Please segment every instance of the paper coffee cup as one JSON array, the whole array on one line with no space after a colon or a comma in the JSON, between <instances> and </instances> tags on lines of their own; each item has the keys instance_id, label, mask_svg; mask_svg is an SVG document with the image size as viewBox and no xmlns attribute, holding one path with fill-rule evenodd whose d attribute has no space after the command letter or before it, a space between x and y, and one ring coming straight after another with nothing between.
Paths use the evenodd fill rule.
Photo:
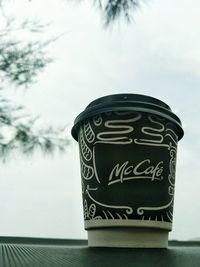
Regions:
<instances>
[{"instance_id":1,"label":"paper coffee cup","mask_svg":"<svg viewBox=\"0 0 200 267\"><path fill-rule=\"evenodd\" d=\"M72 136L79 142L82 185L84 218L85 228L88 232L88 246L133 247L167 247L168 241L168 234L172 229L176 163L177 143L183 136L183 132L180 119L171 111L170 107L160 100L148 96L132 94L120 94L102 97L92 102L76 119L72 131Z\"/></svg>"}]
</instances>

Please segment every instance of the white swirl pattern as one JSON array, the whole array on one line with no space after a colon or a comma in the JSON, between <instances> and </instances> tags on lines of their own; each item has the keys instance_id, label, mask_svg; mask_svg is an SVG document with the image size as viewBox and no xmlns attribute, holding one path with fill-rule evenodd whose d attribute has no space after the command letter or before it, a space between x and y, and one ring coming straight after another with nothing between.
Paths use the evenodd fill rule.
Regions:
<instances>
[{"instance_id":1,"label":"white swirl pattern","mask_svg":"<svg viewBox=\"0 0 200 267\"><path fill-rule=\"evenodd\" d=\"M115 144L129 144L133 142L133 139L127 137L127 134L133 132L134 128L134 127L129 124L137 121L143 116L139 113L135 113L137 114L132 114L136 116L135 117L128 119L122 119L118 120L118 119L113 120L109 120L105 122L105 127L109 129L114 129L113 131L109 131L101 132L97 134L97 139L102 142ZM118 136L116 137L116 135L120 135ZM115 137L111 137L111 136L115 136Z\"/></svg>"},{"instance_id":2,"label":"white swirl pattern","mask_svg":"<svg viewBox=\"0 0 200 267\"><path fill-rule=\"evenodd\" d=\"M86 120L84 123L84 132L86 139L88 143L92 143L94 141L95 137L94 131L93 130L90 124L89 120Z\"/></svg>"},{"instance_id":3,"label":"white swirl pattern","mask_svg":"<svg viewBox=\"0 0 200 267\"><path fill-rule=\"evenodd\" d=\"M90 187L88 185L86 192L86 193L90 199L91 200L97 204L103 207L105 207L115 209L125 209L126 213L128 214L132 214L133 212L133 208L128 206L109 205L109 204L102 203L94 199L91 195L90 191L95 189L88 188Z\"/></svg>"},{"instance_id":4,"label":"white swirl pattern","mask_svg":"<svg viewBox=\"0 0 200 267\"><path fill-rule=\"evenodd\" d=\"M138 145L159 146L168 149L171 157L170 159L169 168L170 173L168 177L169 182L168 193L171 197L170 201L164 205L155 207L139 207L136 209L137 215L142 216L142 220L148 219L149 220L157 220L158 216L146 216L145 212L157 212L163 210L163 214L159 215L162 221L165 221L166 216L171 223L172 221L172 213L171 211L173 206L174 192L176 157L176 147L178 138L175 132L171 128L166 129L162 118L152 115L151 115L147 118L153 127L149 127L145 126L141 128L141 132L147 137L139 139L135 138L134 143ZM133 142L133 139L126 136L134 131L133 123L141 119L143 115L140 113L131 113L134 117L131 118L106 120L103 126L109 130L106 131L98 132L96 136L91 124L97 127L101 125L103 121L101 115L93 118L92 121L86 120L83 127L84 135L81 129L80 136L80 143L81 153L86 161L91 160L92 156L91 149L88 147L87 142L93 145L97 143L122 144L129 144ZM92 190L98 190L98 188L90 188L89 184L86 183L87 187L84 190L87 196L88 201L91 203L88 209L86 198L84 202L84 213L85 219L113 219L115 218L129 220L129 215L133 215L133 207L128 206L112 205L98 201L92 196ZM85 163L81 156L81 170L83 179L89 181L95 176L100 185L100 182L96 176L94 168L94 162L92 162L92 167ZM125 115L129 116L130 112L119 112L115 115L121 116ZM95 216L97 210L97 206L101 207L102 213ZM106 116L109 116L113 113L107 113ZM164 139L164 137L168 137L171 139ZM170 141L168 144L166 140ZM86 141L84 138L85 135Z\"/></svg>"},{"instance_id":5,"label":"white swirl pattern","mask_svg":"<svg viewBox=\"0 0 200 267\"><path fill-rule=\"evenodd\" d=\"M90 166L85 163L84 162L81 156L80 158L81 168L81 172L83 179L88 180L92 179L94 176L94 171L93 167Z\"/></svg>"},{"instance_id":6,"label":"white swirl pattern","mask_svg":"<svg viewBox=\"0 0 200 267\"><path fill-rule=\"evenodd\" d=\"M101 115L97 115L93 118L93 122L95 126L100 126L102 123L102 116Z\"/></svg>"},{"instance_id":7,"label":"white swirl pattern","mask_svg":"<svg viewBox=\"0 0 200 267\"><path fill-rule=\"evenodd\" d=\"M83 131L81 127L80 129L79 140L80 148L80 152L81 152L83 156L86 161L90 161L92 158L92 152L88 146L87 145L84 139Z\"/></svg>"},{"instance_id":8,"label":"white swirl pattern","mask_svg":"<svg viewBox=\"0 0 200 267\"><path fill-rule=\"evenodd\" d=\"M135 139L136 143L139 144L145 144L146 141L149 145L149 143L160 144L162 143L164 139L162 134L160 134L164 131L165 127L164 124L160 122L158 117L150 115L149 114L148 119L151 123L152 124L156 125L155 126L154 128L152 127L145 127L145 126L141 128L141 132L148 136L148 138L144 139L144 138L137 140L139 139ZM149 136L152 138L154 139L150 139ZM156 128L157 127L159 128Z\"/></svg>"}]
</instances>

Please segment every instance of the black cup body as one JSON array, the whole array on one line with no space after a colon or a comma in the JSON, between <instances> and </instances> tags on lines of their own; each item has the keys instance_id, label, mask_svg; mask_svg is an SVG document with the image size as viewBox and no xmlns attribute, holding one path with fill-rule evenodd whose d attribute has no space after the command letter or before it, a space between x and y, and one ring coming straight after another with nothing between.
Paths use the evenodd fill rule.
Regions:
<instances>
[{"instance_id":1,"label":"black cup body","mask_svg":"<svg viewBox=\"0 0 200 267\"><path fill-rule=\"evenodd\" d=\"M114 98L111 96L105 97L91 103L82 114L77 117L75 124L72 130L72 134L79 144L81 169L83 201L83 205L85 224L87 230L96 228L109 227L142 227L162 229L169 231L172 229L176 163L177 147L178 140L182 139L183 133L180 121L167 105L159 100L147 96L129 95L115 95Z\"/></svg>"}]
</instances>

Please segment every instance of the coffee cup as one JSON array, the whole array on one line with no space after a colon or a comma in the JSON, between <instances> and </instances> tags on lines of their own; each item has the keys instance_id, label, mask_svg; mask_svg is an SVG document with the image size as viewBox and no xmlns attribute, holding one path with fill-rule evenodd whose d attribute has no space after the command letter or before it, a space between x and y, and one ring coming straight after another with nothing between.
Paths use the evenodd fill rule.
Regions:
<instances>
[{"instance_id":1,"label":"coffee cup","mask_svg":"<svg viewBox=\"0 0 200 267\"><path fill-rule=\"evenodd\" d=\"M84 217L85 228L88 232L88 245L92 247L125 247L166 248L168 244L168 234L172 229L174 200L177 145L178 141L183 137L183 131L180 120L171 110L169 106L160 100L149 96L134 94L117 94L99 98L90 103L86 108L75 120L71 135L79 142Z\"/></svg>"}]
</instances>

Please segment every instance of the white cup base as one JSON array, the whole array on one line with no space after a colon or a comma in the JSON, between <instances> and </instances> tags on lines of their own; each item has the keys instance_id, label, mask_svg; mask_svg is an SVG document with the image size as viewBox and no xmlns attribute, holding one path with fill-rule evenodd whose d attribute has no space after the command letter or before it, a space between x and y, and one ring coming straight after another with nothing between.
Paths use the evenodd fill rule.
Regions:
<instances>
[{"instance_id":1,"label":"white cup base","mask_svg":"<svg viewBox=\"0 0 200 267\"><path fill-rule=\"evenodd\" d=\"M168 248L168 231L160 229L146 228L137 228L110 228L92 229L88 230L88 247L117 247L138 248Z\"/></svg>"}]
</instances>

